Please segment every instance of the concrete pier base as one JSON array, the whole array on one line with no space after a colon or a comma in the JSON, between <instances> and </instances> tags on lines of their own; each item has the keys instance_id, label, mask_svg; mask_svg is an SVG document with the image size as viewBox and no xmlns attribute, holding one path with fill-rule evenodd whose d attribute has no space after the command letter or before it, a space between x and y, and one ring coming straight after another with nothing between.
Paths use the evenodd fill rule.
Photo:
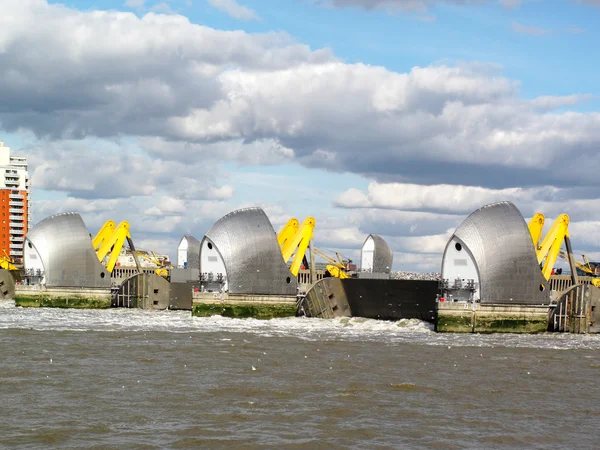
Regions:
<instances>
[{"instance_id":1,"label":"concrete pier base","mask_svg":"<svg viewBox=\"0 0 600 450\"><path fill-rule=\"evenodd\" d=\"M435 328L437 332L472 333L523 333L532 334L548 331L549 306L513 305L503 305L460 302L443 302L437 304L437 315Z\"/></svg>"},{"instance_id":2,"label":"concrete pier base","mask_svg":"<svg viewBox=\"0 0 600 450\"><path fill-rule=\"evenodd\" d=\"M111 294L110 289L68 288L45 288L34 286L16 286L15 291L15 305L23 307L43 307L66 308L93 309L106 309L111 307Z\"/></svg>"},{"instance_id":3,"label":"concrete pier base","mask_svg":"<svg viewBox=\"0 0 600 450\"><path fill-rule=\"evenodd\" d=\"M297 304L295 296L242 295L238 294L198 292L193 292L192 315L199 317L206 317L216 315L235 318L246 318L267 319L285 317L295 317L297 313Z\"/></svg>"}]
</instances>

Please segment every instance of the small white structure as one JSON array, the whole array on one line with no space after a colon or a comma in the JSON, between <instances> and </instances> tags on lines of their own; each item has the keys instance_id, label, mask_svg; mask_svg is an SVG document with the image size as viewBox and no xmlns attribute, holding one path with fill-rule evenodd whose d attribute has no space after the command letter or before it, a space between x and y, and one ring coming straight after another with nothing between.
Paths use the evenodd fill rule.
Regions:
<instances>
[{"instance_id":1,"label":"small white structure","mask_svg":"<svg viewBox=\"0 0 600 450\"><path fill-rule=\"evenodd\" d=\"M360 270L363 272L373 272L373 268L375 249L375 244L374 240L370 234L365 241L362 248L361 253L361 261Z\"/></svg>"},{"instance_id":2,"label":"small white structure","mask_svg":"<svg viewBox=\"0 0 600 450\"><path fill-rule=\"evenodd\" d=\"M442 270L442 278L448 281L457 291L455 297L460 300L478 301L480 298L480 282L477 264L473 255L468 247L461 239L454 235L450 240L447 245L443 255ZM468 289L467 284L470 280L473 284L472 288Z\"/></svg>"},{"instance_id":3,"label":"small white structure","mask_svg":"<svg viewBox=\"0 0 600 450\"><path fill-rule=\"evenodd\" d=\"M177 250L177 267L183 269L199 269L200 241L191 235L184 235L179 244Z\"/></svg>"},{"instance_id":4,"label":"small white structure","mask_svg":"<svg viewBox=\"0 0 600 450\"><path fill-rule=\"evenodd\" d=\"M181 240L177 250L177 267L180 268L185 268L187 264L187 258L188 242L185 236L181 239Z\"/></svg>"},{"instance_id":5,"label":"small white structure","mask_svg":"<svg viewBox=\"0 0 600 450\"><path fill-rule=\"evenodd\" d=\"M200 267L202 268L203 284L209 291L219 291L228 292L228 287L227 274L224 260L211 240L206 236L201 243L200 262Z\"/></svg>"},{"instance_id":6,"label":"small white structure","mask_svg":"<svg viewBox=\"0 0 600 450\"><path fill-rule=\"evenodd\" d=\"M367 273L390 274L393 262L393 253L385 240L379 236L374 234L370 234L363 244L361 251L361 260L360 273Z\"/></svg>"}]
</instances>

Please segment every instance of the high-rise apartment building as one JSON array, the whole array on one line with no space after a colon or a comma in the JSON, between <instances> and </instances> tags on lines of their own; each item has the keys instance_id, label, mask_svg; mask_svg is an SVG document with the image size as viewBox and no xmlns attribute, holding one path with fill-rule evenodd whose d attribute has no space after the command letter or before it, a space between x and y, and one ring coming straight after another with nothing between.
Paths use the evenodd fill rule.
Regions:
<instances>
[{"instance_id":1,"label":"high-rise apartment building","mask_svg":"<svg viewBox=\"0 0 600 450\"><path fill-rule=\"evenodd\" d=\"M11 156L10 148L0 141L0 255L9 255L17 265L22 265L23 259L23 248L24 238L30 226L29 190L30 184L26 158L22 157Z\"/></svg>"}]
</instances>

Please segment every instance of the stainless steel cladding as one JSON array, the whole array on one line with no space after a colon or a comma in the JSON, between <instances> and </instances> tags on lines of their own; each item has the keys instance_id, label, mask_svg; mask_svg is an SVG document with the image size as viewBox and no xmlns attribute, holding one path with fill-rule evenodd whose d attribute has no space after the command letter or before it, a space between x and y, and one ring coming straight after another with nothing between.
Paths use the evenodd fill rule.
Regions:
<instances>
[{"instance_id":1,"label":"stainless steel cladding","mask_svg":"<svg viewBox=\"0 0 600 450\"><path fill-rule=\"evenodd\" d=\"M527 224L517 208L510 202L499 202L482 207L475 211L462 222L451 237L444 251L442 266L442 277L446 282L445 291L456 300L468 300L467 296L470 291L472 299L491 304L535 304L540 305L549 303L549 283L544 279L540 270Z\"/></svg>"},{"instance_id":2,"label":"stainless steel cladding","mask_svg":"<svg viewBox=\"0 0 600 450\"><path fill-rule=\"evenodd\" d=\"M69 212L51 216L41 221L27 233L24 246L25 254L25 268L42 269L44 274L44 283L49 287L70 287L109 288L111 284L110 275L99 261L93 248L90 234L81 217L78 213Z\"/></svg>"},{"instance_id":3,"label":"stainless steel cladding","mask_svg":"<svg viewBox=\"0 0 600 450\"><path fill-rule=\"evenodd\" d=\"M215 223L202 240L200 252L200 268L201 276L204 281L216 281L220 271L224 271L223 288L233 294L290 295L297 295L297 279L292 275L284 261L277 240L276 233L264 211L259 208L245 208L228 214Z\"/></svg>"},{"instance_id":4,"label":"stainless steel cladding","mask_svg":"<svg viewBox=\"0 0 600 450\"><path fill-rule=\"evenodd\" d=\"M370 234L363 245L363 249L369 246L369 240L372 239L373 245L372 268L372 273L384 273L388 274L391 272L393 261L393 253L386 241L378 235L374 234Z\"/></svg>"},{"instance_id":5,"label":"stainless steel cladding","mask_svg":"<svg viewBox=\"0 0 600 450\"><path fill-rule=\"evenodd\" d=\"M178 265L180 268L195 269L199 269L200 265L199 257L200 253L200 241L193 236L185 234L182 238L178 247Z\"/></svg>"}]
</instances>

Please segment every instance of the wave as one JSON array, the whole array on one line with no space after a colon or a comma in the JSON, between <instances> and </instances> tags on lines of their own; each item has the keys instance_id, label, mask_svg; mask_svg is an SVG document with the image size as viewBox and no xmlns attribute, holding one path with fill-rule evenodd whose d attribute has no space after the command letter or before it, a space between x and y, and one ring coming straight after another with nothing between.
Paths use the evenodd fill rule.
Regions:
<instances>
[{"instance_id":1,"label":"wave","mask_svg":"<svg viewBox=\"0 0 600 450\"><path fill-rule=\"evenodd\" d=\"M204 318L192 317L190 311L148 311L133 309L86 310L43 308L16 308L13 301L0 301L0 330L23 329L40 331L107 332L146 332L195 333L248 333L268 337L289 337L313 341L342 340L365 340L392 343L402 342L453 347L510 347L543 348L560 350L577 349L600 349L600 335L584 335L545 333L537 335L495 334L488 335L470 334L436 333L432 324L414 319L405 319L398 321L383 321L361 318L316 319L312 318L286 318L266 320L248 319L235 319L216 316Z\"/></svg>"}]
</instances>

